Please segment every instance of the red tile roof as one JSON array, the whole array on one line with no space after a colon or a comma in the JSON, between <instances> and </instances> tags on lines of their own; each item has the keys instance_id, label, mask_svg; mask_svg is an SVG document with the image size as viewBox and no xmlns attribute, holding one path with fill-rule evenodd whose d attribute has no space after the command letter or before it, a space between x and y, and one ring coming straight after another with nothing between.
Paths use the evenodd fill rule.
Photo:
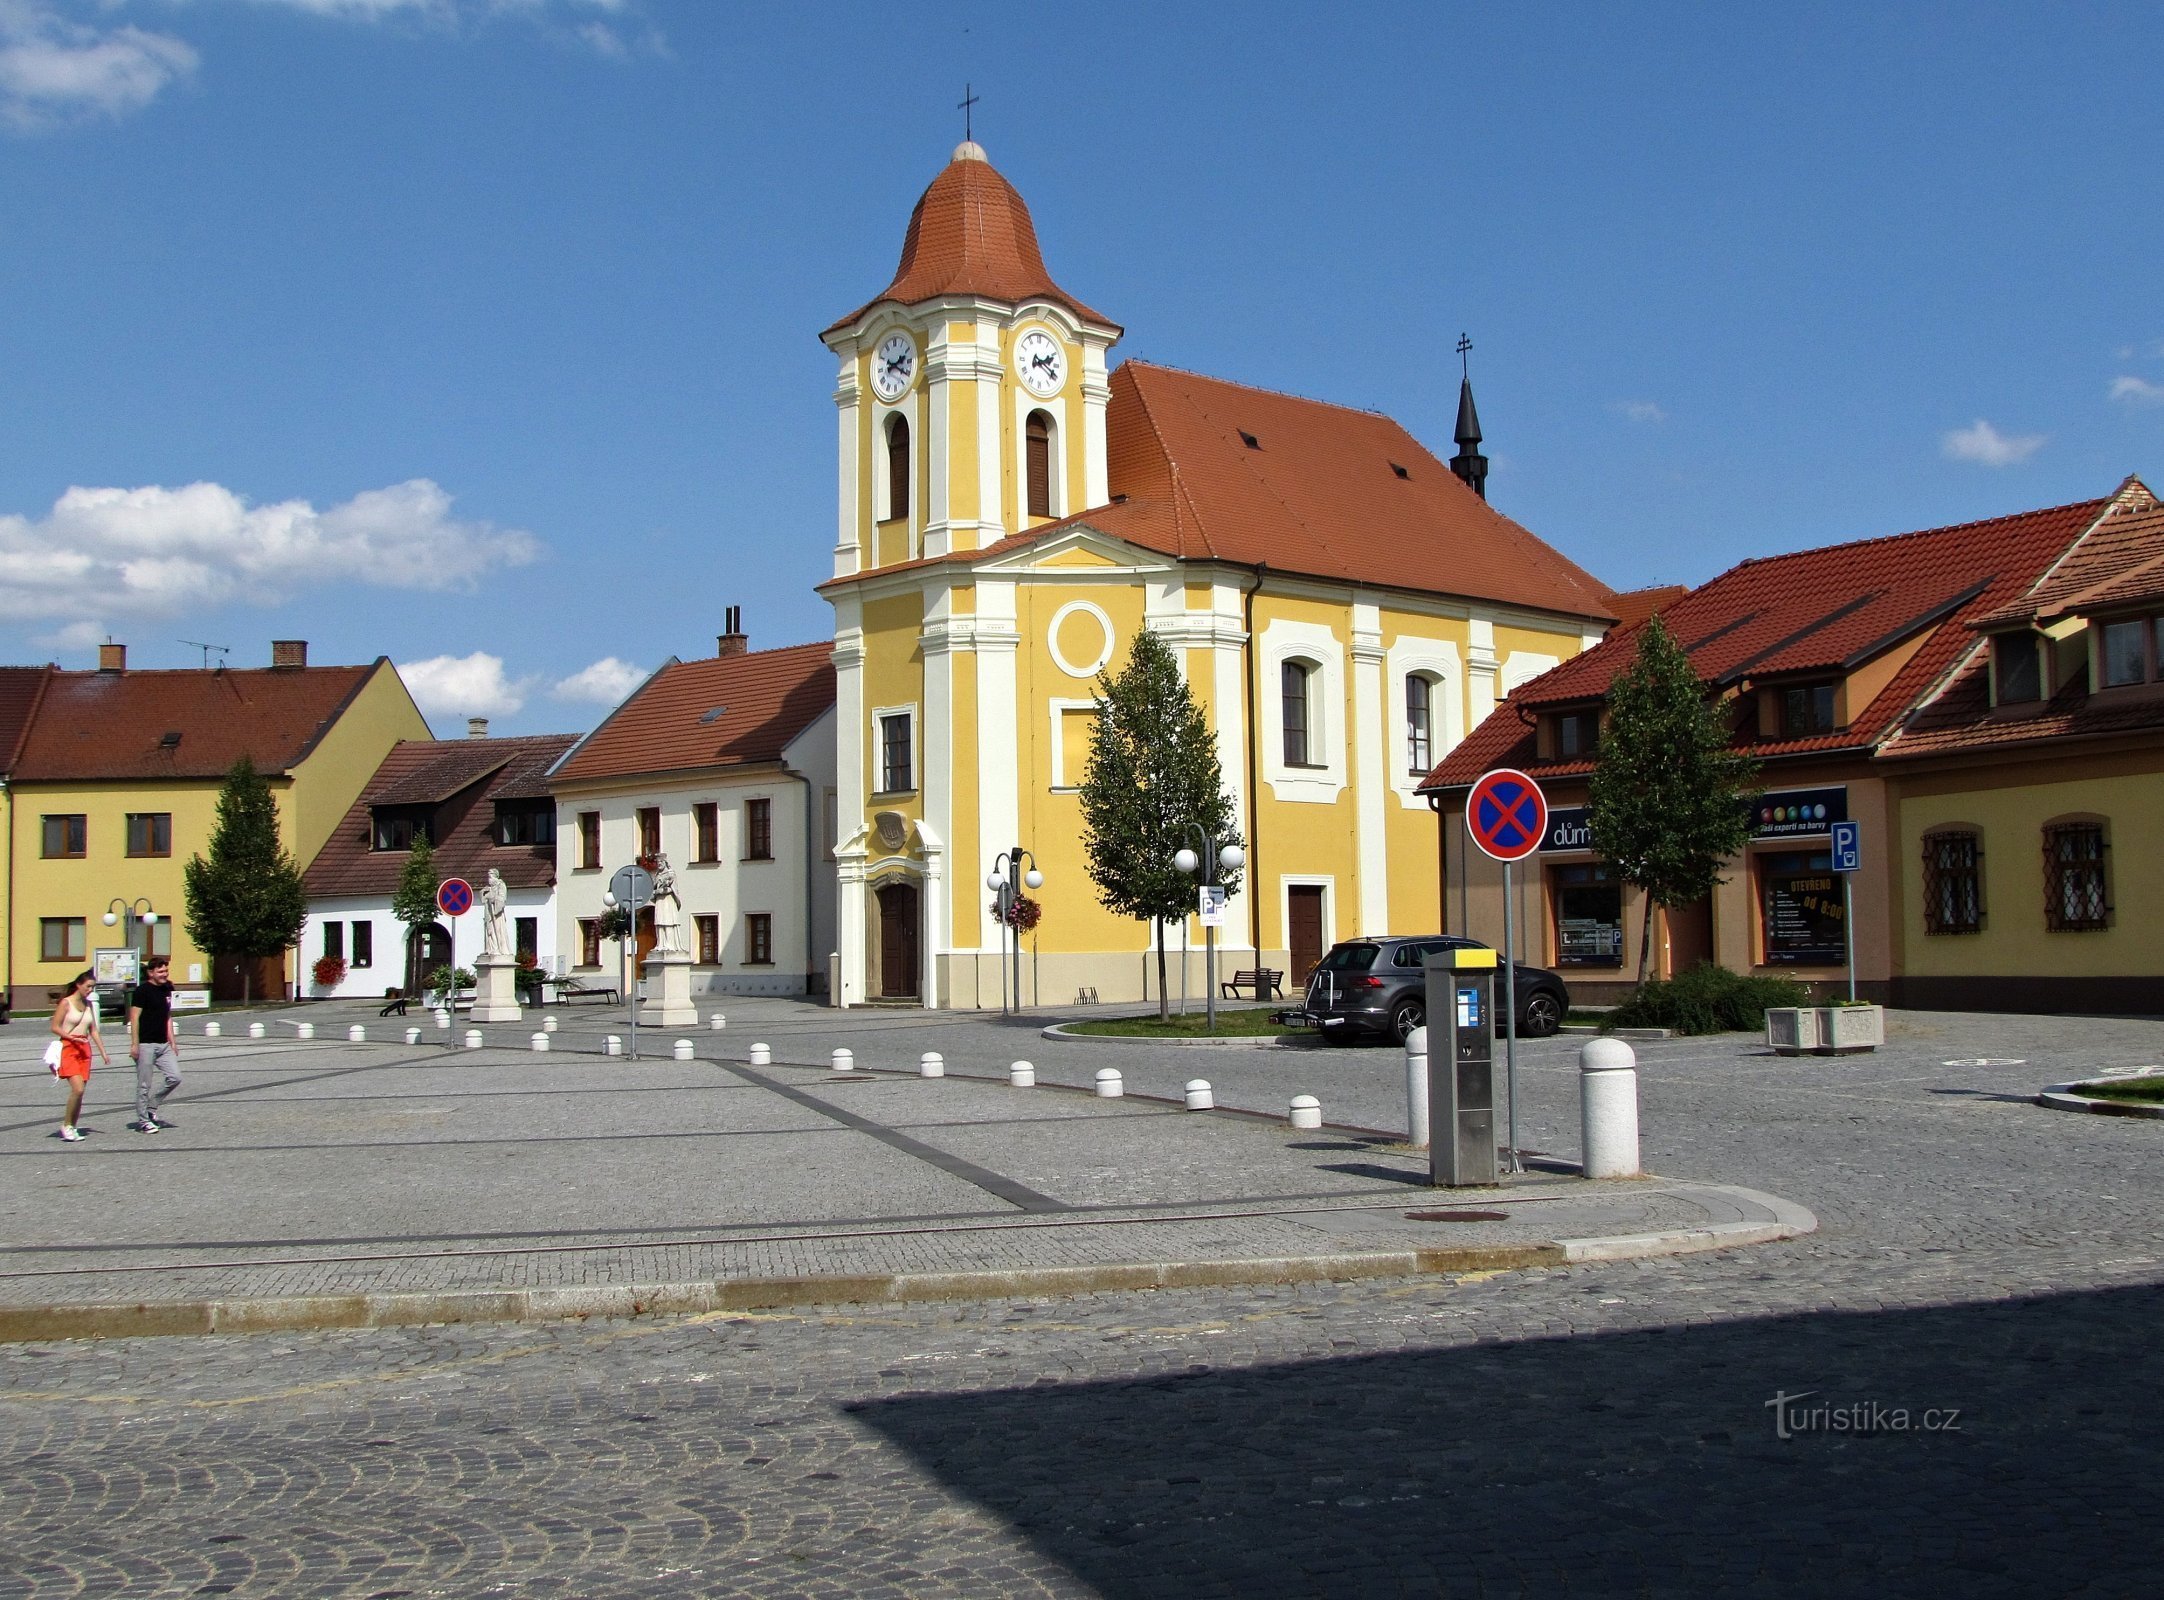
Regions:
<instances>
[{"instance_id":1,"label":"red tile roof","mask_svg":"<svg viewBox=\"0 0 2164 1600\"><path fill-rule=\"evenodd\" d=\"M664 665L575 748L550 774L556 780L615 778L779 761L790 742L836 701L831 642L823 642Z\"/></svg>"},{"instance_id":2,"label":"red tile roof","mask_svg":"<svg viewBox=\"0 0 2164 1600\"><path fill-rule=\"evenodd\" d=\"M853 324L881 303L912 305L946 295L972 295L1012 304L1043 298L1064 306L1086 321L1117 330L1117 325L1059 287L1045 268L1030 212L1019 194L973 144L964 144L921 196L912 212L895 277L884 291L825 330L829 334Z\"/></svg>"},{"instance_id":3,"label":"red tile roof","mask_svg":"<svg viewBox=\"0 0 2164 1600\"><path fill-rule=\"evenodd\" d=\"M1702 682L1720 687L1800 673L1845 672L1926 631L1924 644L1845 730L1809 739L1750 742L1752 754L1767 757L1871 748L1902 713L1941 682L1976 641L1967 624L2027 590L2111 502L2101 499L2006 517L1746 561L1664 608L1660 619L1685 650ZM1534 733L1520 712L1599 700L1635 655L1638 629L1628 628L1525 685L1429 774L1423 789L1461 788L1496 764L1558 777L1590 773L1590 761L1539 762L1534 755Z\"/></svg>"},{"instance_id":4,"label":"red tile roof","mask_svg":"<svg viewBox=\"0 0 2164 1600\"><path fill-rule=\"evenodd\" d=\"M2006 604L1994 607L1974 620L1978 628L2052 623L2078 610L2094 591L2116 586L2116 579L2153 564L2163 550L2157 532L2164 524L2164 510L2140 479L2129 478L2112 498L2109 510L2077 543L2065 551L2032 588Z\"/></svg>"},{"instance_id":5,"label":"red tile roof","mask_svg":"<svg viewBox=\"0 0 2164 1600\"><path fill-rule=\"evenodd\" d=\"M460 877L477 887L494 866L513 888L547 888L555 883L554 846L500 846L491 837L496 800L514 798L578 741L576 735L560 734L478 740L402 741L389 752L357 800L306 869L305 880L311 900L348 895L387 897L396 887L409 857L406 851L374 851L372 809L378 805L436 804L440 834L432 858L439 878Z\"/></svg>"},{"instance_id":6,"label":"red tile roof","mask_svg":"<svg viewBox=\"0 0 2164 1600\"><path fill-rule=\"evenodd\" d=\"M2095 738L2164 731L2164 700L2131 698L2097 701L2090 696L2085 675L2074 680L2036 714L1994 713L1989 704L1988 653L1980 645L1944 692L1917 709L1883 744L1878 754L1890 760L1996 748L2015 749L2048 740Z\"/></svg>"},{"instance_id":7,"label":"red tile roof","mask_svg":"<svg viewBox=\"0 0 2164 1600\"><path fill-rule=\"evenodd\" d=\"M1392 418L1129 360L1112 373L1108 422L1108 470L1114 502L1014 535L988 548L906 565L977 563L1083 526L1184 561L1218 560L1300 576L1481 599L1603 621L1613 616L1613 595L1602 582L1486 503Z\"/></svg>"},{"instance_id":8,"label":"red tile roof","mask_svg":"<svg viewBox=\"0 0 2164 1600\"><path fill-rule=\"evenodd\" d=\"M1618 592L1614 597L1613 606L1620 627L1633 627L1643 622L1689 592L1688 585L1674 584Z\"/></svg>"},{"instance_id":9,"label":"red tile roof","mask_svg":"<svg viewBox=\"0 0 2164 1600\"><path fill-rule=\"evenodd\" d=\"M34 667L0 667L0 777L12 773L48 682L58 669L49 665Z\"/></svg>"},{"instance_id":10,"label":"red tile roof","mask_svg":"<svg viewBox=\"0 0 2164 1600\"><path fill-rule=\"evenodd\" d=\"M149 780L219 778L245 753L266 773L286 773L306 756L375 672L394 672L387 658L370 665L249 670L195 669L107 672L54 672L12 775L20 781Z\"/></svg>"}]
</instances>

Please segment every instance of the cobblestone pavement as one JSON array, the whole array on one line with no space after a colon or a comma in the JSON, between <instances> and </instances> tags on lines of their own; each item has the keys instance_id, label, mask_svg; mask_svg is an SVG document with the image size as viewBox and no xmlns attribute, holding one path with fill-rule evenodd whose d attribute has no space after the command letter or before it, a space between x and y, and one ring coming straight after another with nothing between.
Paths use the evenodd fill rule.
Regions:
<instances>
[{"instance_id":1,"label":"cobblestone pavement","mask_svg":"<svg viewBox=\"0 0 2164 1600\"><path fill-rule=\"evenodd\" d=\"M2141 1368L2164 1308L2164 1126L2043 1111L2024 1100L2043 1082L2164 1060L2164 1027L2144 1022L1910 1017L1887 1052L1847 1061L1774 1061L1735 1041L1679 1041L1642 1050L1647 1155L1656 1167L1787 1193L1820 1213L1818 1235L1744 1252L1466 1278L589 1324L18 1346L0 1350L0 1596L27 1595L1062 1595L2147 1595L2156 1591L2148 1497L2163 1456ZM1569 1051L1529 1049L1522 1119L1533 1141L1568 1153ZM1390 1051L1335 1053L1339 1102L1387 1108ZM1267 1054L1255 1075L1314 1068Z\"/></svg>"}]
</instances>

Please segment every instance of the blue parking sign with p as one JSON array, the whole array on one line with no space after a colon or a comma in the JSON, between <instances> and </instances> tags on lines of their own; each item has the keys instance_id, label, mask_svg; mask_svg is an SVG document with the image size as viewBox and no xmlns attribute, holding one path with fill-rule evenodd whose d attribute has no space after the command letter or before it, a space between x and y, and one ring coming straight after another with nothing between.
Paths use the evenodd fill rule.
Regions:
<instances>
[{"instance_id":1,"label":"blue parking sign with p","mask_svg":"<svg viewBox=\"0 0 2164 1600\"><path fill-rule=\"evenodd\" d=\"M1831 824L1831 866L1835 872L1850 873L1860 870L1860 824L1852 820Z\"/></svg>"}]
</instances>

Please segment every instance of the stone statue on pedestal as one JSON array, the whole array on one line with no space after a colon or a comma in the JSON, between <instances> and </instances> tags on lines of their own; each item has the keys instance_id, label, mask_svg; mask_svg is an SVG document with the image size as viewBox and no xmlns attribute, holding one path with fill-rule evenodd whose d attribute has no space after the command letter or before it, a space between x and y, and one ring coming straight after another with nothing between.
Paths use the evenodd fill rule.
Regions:
<instances>
[{"instance_id":1,"label":"stone statue on pedestal","mask_svg":"<svg viewBox=\"0 0 2164 1600\"><path fill-rule=\"evenodd\" d=\"M491 867L480 896L483 912L483 957L511 958L513 954L511 929L508 914L508 888L499 870Z\"/></svg>"},{"instance_id":2,"label":"stone statue on pedestal","mask_svg":"<svg viewBox=\"0 0 2164 1600\"><path fill-rule=\"evenodd\" d=\"M654 939L652 954L679 955L687 953L682 936L682 907L675 873L664 853L653 858L651 901Z\"/></svg>"}]
</instances>

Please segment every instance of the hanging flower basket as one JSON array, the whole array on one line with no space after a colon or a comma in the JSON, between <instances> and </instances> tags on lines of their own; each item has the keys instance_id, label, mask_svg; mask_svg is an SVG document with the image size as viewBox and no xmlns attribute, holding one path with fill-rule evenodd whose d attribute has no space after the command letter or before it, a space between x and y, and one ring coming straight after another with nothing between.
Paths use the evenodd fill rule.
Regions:
<instances>
[{"instance_id":1,"label":"hanging flower basket","mask_svg":"<svg viewBox=\"0 0 2164 1600\"><path fill-rule=\"evenodd\" d=\"M1042 904L1023 894L1017 897L1003 912L999 903L995 901L990 909L995 918L1003 920L1006 925L1024 933L1032 932L1041 920Z\"/></svg>"}]
</instances>

